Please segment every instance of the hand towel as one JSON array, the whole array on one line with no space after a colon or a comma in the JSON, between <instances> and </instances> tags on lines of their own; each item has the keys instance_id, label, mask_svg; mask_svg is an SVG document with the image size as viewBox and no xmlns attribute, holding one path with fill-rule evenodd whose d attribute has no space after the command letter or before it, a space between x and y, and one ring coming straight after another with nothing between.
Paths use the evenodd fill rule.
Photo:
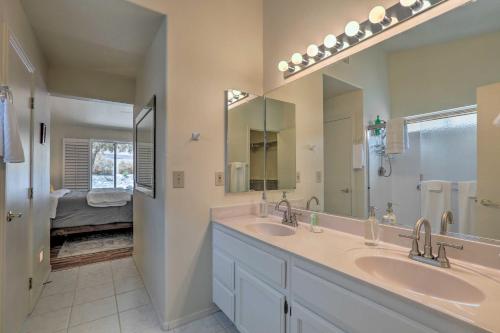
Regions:
<instances>
[{"instance_id":1,"label":"hand towel","mask_svg":"<svg viewBox=\"0 0 500 333\"><path fill-rule=\"evenodd\" d=\"M7 101L1 102L0 117L0 159L1 157L5 163L21 163L25 161L24 152L19 132L17 117L14 106Z\"/></svg>"},{"instance_id":2,"label":"hand towel","mask_svg":"<svg viewBox=\"0 0 500 333\"><path fill-rule=\"evenodd\" d=\"M357 144L353 145L353 153L352 158L353 156L352 167L356 170L363 169L365 165L365 156L364 145L362 144Z\"/></svg>"},{"instance_id":3,"label":"hand towel","mask_svg":"<svg viewBox=\"0 0 500 333\"><path fill-rule=\"evenodd\" d=\"M452 211L451 193L452 187L452 183L447 181L433 180L428 181L422 181L421 186L421 215L430 222L433 232L438 232L440 229L440 223L443 212L448 211Z\"/></svg>"},{"instance_id":4,"label":"hand towel","mask_svg":"<svg viewBox=\"0 0 500 333\"><path fill-rule=\"evenodd\" d=\"M248 164L244 162L230 162L230 192L245 192L249 190L248 175Z\"/></svg>"},{"instance_id":5,"label":"hand towel","mask_svg":"<svg viewBox=\"0 0 500 333\"><path fill-rule=\"evenodd\" d=\"M396 118L388 121L386 125L386 154L400 154L405 152L405 150L409 149L409 142L406 121L404 118Z\"/></svg>"},{"instance_id":6,"label":"hand towel","mask_svg":"<svg viewBox=\"0 0 500 333\"><path fill-rule=\"evenodd\" d=\"M459 233L470 234L474 232L475 214L476 216L475 204L477 188L477 181L470 181L466 182L458 182L458 201L459 205L458 210L459 210L458 219L458 229Z\"/></svg>"}]
</instances>

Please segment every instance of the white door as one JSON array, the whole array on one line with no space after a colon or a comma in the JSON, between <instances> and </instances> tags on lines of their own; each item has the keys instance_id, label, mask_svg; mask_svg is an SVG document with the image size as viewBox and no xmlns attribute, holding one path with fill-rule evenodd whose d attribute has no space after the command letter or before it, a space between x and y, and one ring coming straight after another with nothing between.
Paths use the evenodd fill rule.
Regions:
<instances>
[{"instance_id":1,"label":"white door","mask_svg":"<svg viewBox=\"0 0 500 333\"><path fill-rule=\"evenodd\" d=\"M324 122L324 139L325 167L324 174L325 182L324 186L325 196L325 211L329 213L348 216L352 216L352 198L351 181L352 159L352 119L350 118Z\"/></svg>"},{"instance_id":2,"label":"white door","mask_svg":"<svg viewBox=\"0 0 500 333\"><path fill-rule=\"evenodd\" d=\"M236 305L235 309L236 315L236 325L238 330L242 333L284 333L286 324L284 307L285 305L285 296L275 290L246 271L238 267L236 273Z\"/></svg>"},{"instance_id":3,"label":"white door","mask_svg":"<svg viewBox=\"0 0 500 333\"><path fill-rule=\"evenodd\" d=\"M30 306L29 283L29 238L30 234L29 223L29 208L28 189L30 185L30 103L32 80L32 74L27 68L13 47L9 43L8 58L8 84L12 92L14 104L8 107L14 107L19 125L19 129L24 151L25 163L10 163L4 164L5 170L5 214L10 211L21 216L13 218L10 222L6 222L6 216L0 216L0 223L5 223L4 261L2 285L3 291L3 333L18 333L29 311Z\"/></svg>"},{"instance_id":4,"label":"white door","mask_svg":"<svg viewBox=\"0 0 500 333\"><path fill-rule=\"evenodd\" d=\"M346 333L307 309L294 302L292 306L291 323L291 333Z\"/></svg>"}]
</instances>

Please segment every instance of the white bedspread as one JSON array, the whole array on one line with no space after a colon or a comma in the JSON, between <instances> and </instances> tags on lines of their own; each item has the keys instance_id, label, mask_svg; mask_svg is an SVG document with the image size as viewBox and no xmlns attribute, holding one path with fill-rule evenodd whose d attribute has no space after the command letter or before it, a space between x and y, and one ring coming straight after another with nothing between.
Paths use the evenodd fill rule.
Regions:
<instances>
[{"instance_id":1,"label":"white bedspread","mask_svg":"<svg viewBox=\"0 0 500 333\"><path fill-rule=\"evenodd\" d=\"M127 202L131 200L131 193L125 190L115 189L95 189L87 192L87 202L89 206L96 207L111 207L126 206Z\"/></svg>"},{"instance_id":2,"label":"white bedspread","mask_svg":"<svg viewBox=\"0 0 500 333\"><path fill-rule=\"evenodd\" d=\"M68 189L60 189L50 193L50 205L49 210L50 218L54 218L56 217L57 209L59 198L63 197L65 195L71 191Z\"/></svg>"}]
</instances>

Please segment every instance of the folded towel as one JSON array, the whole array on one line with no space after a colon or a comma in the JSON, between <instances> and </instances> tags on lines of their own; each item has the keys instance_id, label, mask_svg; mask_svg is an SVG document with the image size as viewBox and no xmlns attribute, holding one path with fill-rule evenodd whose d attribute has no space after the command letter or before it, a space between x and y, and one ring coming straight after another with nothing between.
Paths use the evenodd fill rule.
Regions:
<instances>
[{"instance_id":1,"label":"folded towel","mask_svg":"<svg viewBox=\"0 0 500 333\"><path fill-rule=\"evenodd\" d=\"M458 226L458 232L466 234L470 234L474 232L474 226L476 214L475 203L477 188L477 182L473 181L466 182L458 182L458 199L459 203Z\"/></svg>"},{"instance_id":2,"label":"folded towel","mask_svg":"<svg viewBox=\"0 0 500 333\"><path fill-rule=\"evenodd\" d=\"M49 215L52 219L56 218L58 203L59 198L63 197L65 195L71 191L67 189L60 189L50 193L49 210Z\"/></svg>"},{"instance_id":3,"label":"folded towel","mask_svg":"<svg viewBox=\"0 0 500 333\"><path fill-rule=\"evenodd\" d=\"M441 217L444 211L452 211L452 200L451 196L452 186L451 182L435 180L423 181L421 184L421 215L429 221L433 230L439 230Z\"/></svg>"},{"instance_id":4,"label":"folded towel","mask_svg":"<svg viewBox=\"0 0 500 333\"><path fill-rule=\"evenodd\" d=\"M353 158L352 165L353 169L360 170L358 169L363 169L365 165L365 158L364 145L362 144L357 144L353 145Z\"/></svg>"},{"instance_id":5,"label":"folded towel","mask_svg":"<svg viewBox=\"0 0 500 333\"><path fill-rule=\"evenodd\" d=\"M8 101L1 102L0 117L0 159L1 157L5 163L21 163L25 161L24 153L19 131L16 112L15 113L14 105L9 103Z\"/></svg>"},{"instance_id":6,"label":"folded towel","mask_svg":"<svg viewBox=\"0 0 500 333\"><path fill-rule=\"evenodd\" d=\"M386 125L386 154L400 154L405 152L405 150L409 149L409 142L406 121L404 118L396 118L388 121Z\"/></svg>"},{"instance_id":7,"label":"folded towel","mask_svg":"<svg viewBox=\"0 0 500 333\"><path fill-rule=\"evenodd\" d=\"M110 207L123 206L127 204L127 202L131 200L131 194L125 190L115 189L95 189L87 192L87 202L89 206L98 207Z\"/></svg>"}]
</instances>

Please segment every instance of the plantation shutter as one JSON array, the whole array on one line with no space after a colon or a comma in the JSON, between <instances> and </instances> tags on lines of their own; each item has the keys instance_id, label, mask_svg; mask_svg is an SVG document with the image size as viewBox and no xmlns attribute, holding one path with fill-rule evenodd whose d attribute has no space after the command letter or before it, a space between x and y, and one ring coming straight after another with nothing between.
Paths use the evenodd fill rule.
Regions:
<instances>
[{"instance_id":1,"label":"plantation shutter","mask_svg":"<svg viewBox=\"0 0 500 333\"><path fill-rule=\"evenodd\" d=\"M63 138L63 187L72 190L77 190L88 191L90 182L90 140L86 139L73 139Z\"/></svg>"}]
</instances>

